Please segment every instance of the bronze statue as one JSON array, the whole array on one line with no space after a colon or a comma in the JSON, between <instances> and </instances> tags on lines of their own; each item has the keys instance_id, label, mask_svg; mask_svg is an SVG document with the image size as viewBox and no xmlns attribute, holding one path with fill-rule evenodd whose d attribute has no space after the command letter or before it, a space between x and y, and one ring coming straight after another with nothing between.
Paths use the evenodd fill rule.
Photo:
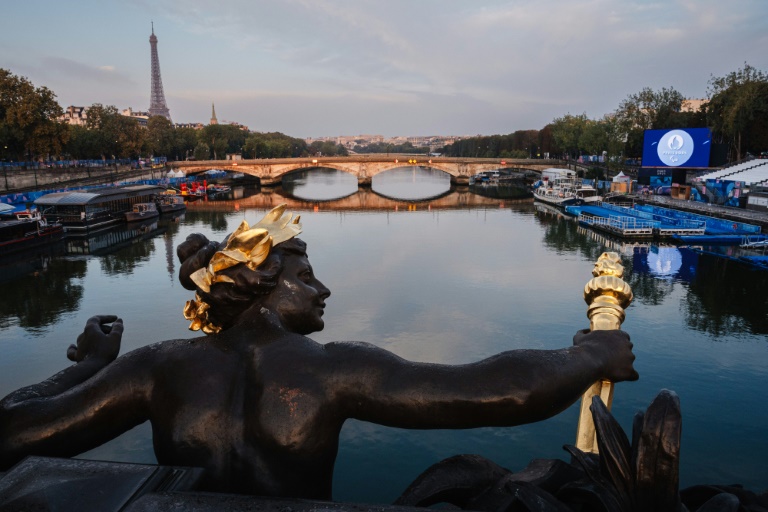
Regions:
<instances>
[{"instance_id":1,"label":"bronze statue","mask_svg":"<svg viewBox=\"0 0 768 512\"><path fill-rule=\"evenodd\" d=\"M197 293L184 310L194 329L202 329L208 336L155 343L118 357L123 322L114 316L93 316L67 355L76 363L44 382L15 391L0 401L0 470L6 469L26 455L72 456L92 448L149 419L152 425L154 450L159 464L205 467L204 490L300 498L331 499L333 469L343 422L350 418L401 428L432 429L510 426L542 420L567 408L594 382L604 378L615 382L637 379L628 335L620 331L578 332L573 346L557 350L512 350L463 366L410 362L373 345L360 342L317 343L306 336L323 328L323 311L330 292L315 276L299 234L300 226L279 206L252 229L245 222L220 245L200 235L191 235L178 248L181 284Z\"/></svg>"}]
</instances>

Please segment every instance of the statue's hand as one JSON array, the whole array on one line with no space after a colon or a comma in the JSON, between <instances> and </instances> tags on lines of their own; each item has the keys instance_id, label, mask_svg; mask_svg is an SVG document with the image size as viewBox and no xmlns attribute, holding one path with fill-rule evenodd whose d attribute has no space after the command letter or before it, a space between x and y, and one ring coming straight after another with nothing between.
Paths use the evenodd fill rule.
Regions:
<instances>
[{"instance_id":1,"label":"statue's hand","mask_svg":"<svg viewBox=\"0 0 768 512\"><path fill-rule=\"evenodd\" d=\"M113 315L99 315L90 318L87 322L83 332L77 339L77 345L71 344L67 351L67 358L78 363L84 360L94 360L104 365L111 363L119 353L123 327L122 320Z\"/></svg>"},{"instance_id":2,"label":"statue's hand","mask_svg":"<svg viewBox=\"0 0 768 512\"><path fill-rule=\"evenodd\" d=\"M613 382L630 381L638 380L639 376L632 365L636 357L632 352L633 345L630 341L629 333L619 330L600 330L592 331L585 329L577 332L573 339L574 345L585 347L596 356L603 374L602 378Z\"/></svg>"}]
</instances>

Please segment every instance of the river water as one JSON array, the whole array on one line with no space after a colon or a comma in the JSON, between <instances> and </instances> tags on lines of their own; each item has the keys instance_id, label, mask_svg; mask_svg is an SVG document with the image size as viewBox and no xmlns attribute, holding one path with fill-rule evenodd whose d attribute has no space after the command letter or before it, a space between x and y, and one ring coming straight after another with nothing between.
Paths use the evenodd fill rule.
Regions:
<instances>
[{"instance_id":1,"label":"river water","mask_svg":"<svg viewBox=\"0 0 768 512\"><path fill-rule=\"evenodd\" d=\"M465 190L451 190L446 174L411 167L380 174L370 190L357 191L353 177L325 169L291 176L280 189L257 192L235 189L235 198L193 203L181 218L162 221L141 231L124 229L70 244L57 255L29 255L0 265L3 292L0 301L0 395L44 379L68 365L65 353L91 315L116 313L125 321L122 353L157 340L194 337L180 311L192 294L178 284L175 246L195 231L220 241L244 219L254 223L272 206L286 200L301 214L309 255L317 276L332 290L324 316L326 329L311 336L319 342L363 339L411 360L455 364L474 361L511 348L564 348L576 331L588 325L582 291L597 257L606 249L620 252L635 296L624 325L634 341L640 381L616 386L613 414L629 434L634 413L645 408L662 388L679 393L683 414L681 487L705 483L740 483L757 492L768 488L768 400L768 275L671 246L621 244L604 239L553 212L539 209L530 201L490 198ZM532 458L568 458L561 445L574 443L578 404L547 421L519 427L409 432L350 420L343 428L334 479L334 500L391 503L421 471L442 459L458 453L479 453L512 470L521 470ZM86 454L86 458L154 463L149 426L145 424Z\"/></svg>"}]
</instances>

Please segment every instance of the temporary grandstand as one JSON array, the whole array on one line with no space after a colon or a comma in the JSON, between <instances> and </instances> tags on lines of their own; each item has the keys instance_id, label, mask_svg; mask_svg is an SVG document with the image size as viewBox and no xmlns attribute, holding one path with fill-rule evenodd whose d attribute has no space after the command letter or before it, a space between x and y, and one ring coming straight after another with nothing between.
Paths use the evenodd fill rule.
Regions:
<instances>
[{"instance_id":1,"label":"temporary grandstand","mask_svg":"<svg viewBox=\"0 0 768 512\"><path fill-rule=\"evenodd\" d=\"M713 179L742 182L744 182L748 188L757 185L768 185L768 159L750 159L731 166L706 173L695 178L695 181L704 182Z\"/></svg>"}]
</instances>

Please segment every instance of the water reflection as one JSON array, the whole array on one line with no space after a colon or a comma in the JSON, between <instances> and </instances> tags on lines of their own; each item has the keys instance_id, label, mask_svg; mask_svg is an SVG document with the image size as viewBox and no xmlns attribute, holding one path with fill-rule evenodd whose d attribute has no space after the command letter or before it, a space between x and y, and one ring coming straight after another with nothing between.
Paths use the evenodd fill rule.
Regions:
<instances>
[{"instance_id":1,"label":"water reflection","mask_svg":"<svg viewBox=\"0 0 768 512\"><path fill-rule=\"evenodd\" d=\"M313 201L323 201L342 198L354 194L357 190L357 178L350 174L334 169L318 167L310 169L292 172L282 178L282 190L288 195L301 199Z\"/></svg>"},{"instance_id":2,"label":"water reflection","mask_svg":"<svg viewBox=\"0 0 768 512\"><path fill-rule=\"evenodd\" d=\"M768 335L768 272L754 270L744 265L706 254L698 255L690 251L697 259L697 268L692 277L683 310L687 325L692 328L716 336L741 336L748 333Z\"/></svg>"},{"instance_id":3,"label":"water reflection","mask_svg":"<svg viewBox=\"0 0 768 512\"><path fill-rule=\"evenodd\" d=\"M531 200L507 200L485 197L472 193L465 187L454 187L441 196L417 200L408 200L385 197L365 187L358 188L353 194L341 198L325 200L312 200L297 198L279 186L265 191L254 189L245 189L237 200L196 201L188 204L187 209L188 220L197 218L189 216L191 212L220 212L222 216L219 219L222 224L226 224L225 212L252 209L270 209L282 203L288 204L288 209L318 211L410 211L479 208L503 208L515 204L529 204Z\"/></svg>"},{"instance_id":4,"label":"water reflection","mask_svg":"<svg viewBox=\"0 0 768 512\"><path fill-rule=\"evenodd\" d=\"M265 211L285 201L302 217L313 268L333 293L326 310L326 329L312 337L322 343L340 339L369 341L410 359L461 364L512 348L555 348L568 345L575 330L588 324L581 294L595 260L605 250L620 252L636 298L627 313L626 328L635 343L640 381L619 385L613 411L628 432L634 415L663 387L677 390L685 402L681 486L705 482L739 482L758 490L768 478L764 460L768 414L760 405L768 379L765 363L768 273L748 272L722 260L700 256L689 250L609 239L581 227L571 219L527 201L521 203L476 195L466 189L456 187L438 199L419 201L394 200L364 187L338 201L296 199L280 188L258 191L237 189L231 199L189 203L185 217L142 236L126 239L115 236L116 245L77 255L50 257L7 277L0 301L0 395L49 377L70 363L63 356L91 314L118 313L127 325L122 352L163 339L192 338L180 309L193 295L178 284L175 248L191 233L200 233L219 242L243 220L257 221ZM344 425L334 483L336 500L389 503L427 466L458 452L480 453L513 470L521 469L533 458L565 458L560 446L573 441L577 410L573 408L546 422L509 429L475 429L467 431L414 432L355 422ZM153 462L150 427L144 425L88 454L97 459Z\"/></svg>"},{"instance_id":5,"label":"water reflection","mask_svg":"<svg viewBox=\"0 0 768 512\"><path fill-rule=\"evenodd\" d=\"M409 166L388 170L373 177L371 187L376 194L389 199L409 201L436 198L448 193L451 188L450 175L439 170L417 166ZM358 190L357 179L352 175L335 169L323 168L313 168L290 173L283 178L281 190L288 196L307 201L326 201L344 198L356 194Z\"/></svg>"},{"instance_id":6,"label":"water reflection","mask_svg":"<svg viewBox=\"0 0 768 512\"><path fill-rule=\"evenodd\" d=\"M768 334L768 324L768 272L758 271L738 262L719 258L714 255L695 251L687 247L680 247L652 242L630 242L614 239L579 226L577 233L621 254L627 273L625 278L632 288L636 300L649 305L660 306L673 294L677 286L686 286L686 292L681 299L680 309L689 328L717 337ZM577 237L572 236L566 226L561 226L555 234L549 230L550 243L561 250L563 246L581 247ZM554 243L551 239L562 235L569 243ZM575 223L560 219L566 225Z\"/></svg>"},{"instance_id":7,"label":"water reflection","mask_svg":"<svg viewBox=\"0 0 768 512\"><path fill-rule=\"evenodd\" d=\"M12 282L4 286L4 291L0 296L0 329L5 329L12 325L16 325L27 330L33 336L43 332L45 328L61 320L62 315L78 310L84 293L84 288L80 280L85 276L87 265L83 260L61 258L38 254L28 256L24 267L14 264L12 268L17 272Z\"/></svg>"},{"instance_id":8,"label":"water reflection","mask_svg":"<svg viewBox=\"0 0 768 512\"><path fill-rule=\"evenodd\" d=\"M388 198L404 200L418 200L439 197L449 192L451 187L450 175L440 170L417 166L412 166L392 169L381 173L373 177L371 187L374 192Z\"/></svg>"}]
</instances>

